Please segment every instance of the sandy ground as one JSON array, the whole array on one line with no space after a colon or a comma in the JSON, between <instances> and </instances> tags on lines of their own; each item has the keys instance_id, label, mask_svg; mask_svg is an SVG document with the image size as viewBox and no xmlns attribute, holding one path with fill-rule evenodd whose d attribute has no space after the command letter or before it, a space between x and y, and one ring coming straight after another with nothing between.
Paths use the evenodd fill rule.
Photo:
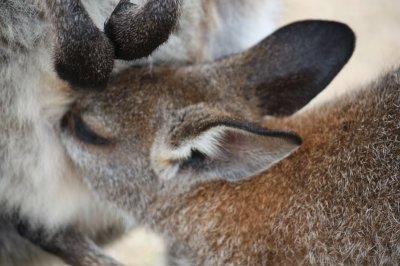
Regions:
<instances>
[{"instance_id":1,"label":"sandy ground","mask_svg":"<svg viewBox=\"0 0 400 266\"><path fill-rule=\"evenodd\" d=\"M400 0L283 0L281 25L297 20L314 18L336 20L349 24L355 31L358 38L356 50L350 62L324 93L318 97L314 103L331 97L371 80L384 70L400 62ZM132 266L147 266L164 265L162 260L163 248L162 241L155 236L143 230L136 230L108 249L109 253L120 261Z\"/></svg>"}]
</instances>

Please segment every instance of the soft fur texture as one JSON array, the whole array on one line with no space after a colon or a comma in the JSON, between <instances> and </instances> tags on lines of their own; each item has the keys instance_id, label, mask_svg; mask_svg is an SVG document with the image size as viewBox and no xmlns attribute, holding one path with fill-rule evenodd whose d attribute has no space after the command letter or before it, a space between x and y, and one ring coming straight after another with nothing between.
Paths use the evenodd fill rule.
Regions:
<instances>
[{"instance_id":1,"label":"soft fur texture","mask_svg":"<svg viewBox=\"0 0 400 266\"><path fill-rule=\"evenodd\" d=\"M145 224L164 223L151 213L160 206L159 215L164 215L161 209L175 206L175 196L189 191L194 186L202 182L218 179L233 181L247 179L275 164L293 152L301 144L301 139L293 132L263 128L256 124L266 114L288 114L301 108L329 83L351 56L354 46L354 35L349 27L341 23L325 21L302 21L283 27L249 50L211 63L185 66L138 67L129 69L113 77L108 87L103 92L81 92L63 120L60 137L69 157L87 186L102 199L131 214L138 221ZM165 205L155 205L162 201Z\"/></svg>"},{"instance_id":2,"label":"soft fur texture","mask_svg":"<svg viewBox=\"0 0 400 266\"><path fill-rule=\"evenodd\" d=\"M365 88L324 105L290 117L265 121L264 125L274 129L263 129L256 125L264 114L286 114L297 111L323 89L348 60L354 48L354 35L348 27L339 23L319 21L303 21L282 28L249 51L209 64L181 67L134 68L115 76L107 89L101 93L82 94L71 108L61 135L69 156L86 183L102 198L129 212L142 223L148 225L165 236L170 249L170 263L189 263L193 265L248 265L337 264L396 265L399 260L400 218L399 201L400 70L396 69ZM254 162L253 158L273 156L276 162L284 157L275 147L288 148L284 156L294 151L293 144L299 137L282 129L295 131L304 138L304 143L291 156L250 180L234 183L222 181L231 179L230 170L235 167L245 169ZM225 152L244 154L230 169L223 168L234 156L215 156L215 147ZM158 169L170 169L171 166L178 168L165 178ZM258 171L242 174L239 179L247 179ZM94 144L99 138L107 140L106 144ZM244 131L246 135L236 134L238 129ZM274 140L279 144L271 145Z\"/></svg>"},{"instance_id":3,"label":"soft fur texture","mask_svg":"<svg viewBox=\"0 0 400 266\"><path fill-rule=\"evenodd\" d=\"M153 206L153 212L148 221L170 241L171 255L177 258L177 266L182 261L190 261L190 265L377 265L397 265L400 260L400 195L400 69L395 69L366 87L328 103L289 118L268 120L263 124L274 128L295 130L304 138L304 143L292 156L253 179L236 184L221 182L214 182L202 185L166 204L162 197Z\"/></svg>"},{"instance_id":4,"label":"soft fur texture","mask_svg":"<svg viewBox=\"0 0 400 266\"><path fill-rule=\"evenodd\" d=\"M74 99L68 84L59 79L54 69L53 59L57 59L57 38L58 30L63 27L54 22L63 19L62 13L52 13L51 7L59 5L58 1L24 1L1 1L0 7L0 120L2 124L0 132L0 221L0 264L11 265L19 262L23 265L31 262L30 251L39 252L35 247L19 237L12 228L15 224L23 221L23 226L19 227L20 233L40 229L48 238L60 229L67 227L77 228L89 238L95 238L111 228L118 228L119 233L130 227L135 221L109 203L102 200L89 190L75 170L65 152L63 145L60 141L60 120ZM204 37L214 23L205 15L213 2L185 1L182 13L182 20L168 43L162 47L151 57L135 64L147 64L151 62L192 62L210 59L208 51L199 53L198 47L207 47L212 44ZM93 22L100 30L118 2L113 0L105 1L83 0L82 3ZM237 49L245 48L240 44ZM70 35L64 35L64 40ZM68 77L64 76L72 85Z\"/></svg>"},{"instance_id":5,"label":"soft fur texture","mask_svg":"<svg viewBox=\"0 0 400 266\"><path fill-rule=\"evenodd\" d=\"M193 265L248 265L337 264L396 265L400 258L399 162L400 106L400 69L393 70L371 85L324 105L290 117L265 121L264 125L275 129L266 134L256 124L264 114L287 114L296 111L323 89L347 61L354 47L354 34L343 24L318 21L304 21L284 27L247 52L211 64L183 67L135 68L115 76L109 87L102 93L84 94L75 102L61 136L70 157L87 184L102 198L114 203L165 236L170 249L170 263L189 263ZM221 150L231 152L231 147L241 147L235 152L247 154L232 167L247 167L255 156L265 156L247 138L261 142L270 154L278 154L270 141L290 138L277 145L286 148L299 137L282 129L295 131L304 138L304 143L291 156L250 180L237 183L218 181L199 184L212 179L230 180L229 169L226 176L219 171L230 158L222 158L209 151L218 146ZM214 135L206 134L211 129L219 130L224 127L246 131L246 138L232 136L225 132ZM171 166L177 166L177 170L166 178L157 175L157 168L166 169ZM91 141L96 140L96 135L109 141L104 145L94 145ZM77 115L82 119L86 131L78 130L83 126L74 119ZM246 172L240 179L250 178ZM284 157L277 155L276 162ZM295 149L288 149L286 155Z\"/></svg>"}]
</instances>

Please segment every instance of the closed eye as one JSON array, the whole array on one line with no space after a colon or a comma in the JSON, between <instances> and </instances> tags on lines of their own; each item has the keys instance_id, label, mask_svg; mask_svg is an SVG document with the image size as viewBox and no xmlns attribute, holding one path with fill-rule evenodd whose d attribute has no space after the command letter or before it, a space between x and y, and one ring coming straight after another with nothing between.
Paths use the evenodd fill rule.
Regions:
<instances>
[{"instance_id":1,"label":"closed eye","mask_svg":"<svg viewBox=\"0 0 400 266\"><path fill-rule=\"evenodd\" d=\"M62 127L68 127L75 136L80 140L87 143L97 145L106 145L110 143L111 142L107 139L99 135L95 132L78 116L73 114L68 114L70 115L65 116L62 122Z\"/></svg>"}]
</instances>

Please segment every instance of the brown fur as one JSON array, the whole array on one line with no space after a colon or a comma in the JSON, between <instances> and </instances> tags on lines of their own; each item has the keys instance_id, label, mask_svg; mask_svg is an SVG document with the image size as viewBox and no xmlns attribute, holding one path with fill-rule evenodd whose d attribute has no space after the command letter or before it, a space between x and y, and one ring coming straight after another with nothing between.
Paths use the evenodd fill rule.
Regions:
<instances>
[{"instance_id":1,"label":"brown fur","mask_svg":"<svg viewBox=\"0 0 400 266\"><path fill-rule=\"evenodd\" d=\"M172 247L184 249L193 265L345 265L397 265L400 260L400 77L400 69L391 72L366 88L309 111L285 119L267 120L265 126L294 130L304 138L304 143L292 156L255 178L240 183L214 182L199 186L188 193L177 197L166 204L162 197L153 206L148 221L170 239Z\"/></svg>"},{"instance_id":2,"label":"brown fur","mask_svg":"<svg viewBox=\"0 0 400 266\"><path fill-rule=\"evenodd\" d=\"M60 128L61 141L79 176L87 186L101 201L113 204L117 210L128 212L136 221L162 224L168 220L165 216L175 204L176 195L184 194L199 183L212 180L223 180L236 181L250 178L286 157L300 145L302 139L292 132L263 128L256 124L264 114L286 114L294 112L303 106L327 85L348 60L354 48L354 34L347 26L340 23L324 21L302 21L283 27L248 51L208 64L184 66L135 67L112 77L108 88L102 92L80 92L64 118ZM177 246L172 252L178 257L188 257L178 241L174 242ZM168 209L155 214L162 217L153 217L152 210L159 207ZM179 209L176 218L172 217L174 223L179 224ZM192 229L181 223L180 230ZM158 206L160 200L167 205Z\"/></svg>"},{"instance_id":3,"label":"brown fur","mask_svg":"<svg viewBox=\"0 0 400 266\"><path fill-rule=\"evenodd\" d=\"M229 42L229 50L221 43L222 50L217 56L205 49L202 56L193 58L191 53L201 47L211 46L203 31L209 30L204 6L213 4L195 0L185 0L181 9L181 1L170 0L140 1L143 5L132 5L124 0L31 0L0 1L0 234L0 265L47 264L32 259L44 255L37 248L42 248L73 264L110 264L112 259L106 257L94 243L99 237L105 242L111 238L104 231L112 231L119 235L134 225L136 220L120 209L115 207L115 203L129 204L133 213L140 213L149 199L150 192L159 189L153 175L141 175L140 169L149 169L149 161L142 158L150 152L149 147L143 152L138 135L146 139L154 135L145 135L154 124L144 119L139 119L137 132L126 130L129 126L123 118L124 114L116 108L116 112L104 114L103 119L123 115L116 120L126 129L119 132L133 134L126 137L115 135L117 127L105 128L113 123L109 119L103 123L95 117L79 117L80 113L69 112L72 116L65 116L79 89L99 91L107 82L114 64L114 54L129 59L147 55L167 38L177 22L179 29L173 32L169 42L159 49L152 56L130 64L144 65L165 63L174 64L204 61L231 53L232 44L239 51L252 44L265 35L262 31L247 44L235 41ZM93 167L94 173L102 172L112 175L97 181L96 174L81 175L75 167L78 162ZM73 141L71 146L86 143L80 154L78 149L72 150L73 155L78 155L78 161L72 161L63 144L66 138ZM119 199L114 202L102 201L96 191L90 191L88 187L106 191ZM241 32L235 27L227 27L218 32L227 40ZM145 110L139 99L135 99L136 106L126 104L125 113L132 109L145 117ZM235 18L245 21L239 28L248 28L255 23L246 20L249 13L233 12ZM144 84L153 84L151 71L137 72L145 75L137 80L140 88ZM111 165L111 160L96 160L96 154L100 156L110 155L122 161ZM129 170L132 182L123 183L124 176L119 174ZM64 134L68 125L74 133L79 132L81 139L75 138L77 134ZM229 0L220 5L234 11L239 9L237 5L231 9ZM258 5L262 6L274 0L258 0ZM106 19L111 16L104 34L102 30ZM269 21L270 12L260 14ZM119 105L106 97L105 103ZM216 14L219 21L226 21L220 14ZM121 150L116 149L119 144L127 145ZM98 108L95 97L92 107ZM91 162L87 152L95 158ZM120 69L113 68L117 76ZM156 88L163 90L163 86L159 84ZM104 134L102 138L93 133ZM121 185L119 189L112 190L117 185ZM258 21L258 15L251 17ZM177 21L179 12L182 18ZM98 188L103 182L104 188Z\"/></svg>"},{"instance_id":4,"label":"brown fur","mask_svg":"<svg viewBox=\"0 0 400 266\"><path fill-rule=\"evenodd\" d=\"M106 90L102 93L92 92L82 93L65 118L68 122L62 129L62 138L67 151L77 165L80 173L91 188L108 200L118 202L120 206L134 212L139 216L144 209L161 191L168 193L177 193L176 186L183 186L188 188L187 183L199 182L203 179L185 177L184 173L169 179L161 174L188 162L192 163L190 151L212 146L210 141L195 140L211 128L215 134L219 127L237 128L258 135L269 135L278 141L290 137L294 142L298 142L298 138L287 132L267 132L254 124L248 126L249 122L258 122L263 114L283 114L294 112L304 105L323 89L347 61L354 47L354 35L348 27L339 23L319 21L304 21L284 27L250 50L211 64L178 67L134 68L115 76ZM255 153L245 144L242 150L249 152L250 157L244 159L249 166L257 164L257 172L266 167L254 162L263 157L268 161L279 156L267 150L258 150L265 155L250 159ZM93 130L98 137L107 139L111 145L96 147L96 136L90 141L88 134L83 134L79 129L83 127ZM210 171L212 178L219 177L222 165L214 166L204 166L192 170ZM249 177L243 171L243 164L231 178L233 179ZM218 160L209 154L210 164L230 162L229 158ZM316 74L304 83L300 77L309 74L309 70ZM283 87L286 88L274 97L264 97ZM75 116L81 117L83 125L74 126ZM310 53L322 46L325 48L317 53ZM325 67L320 64L325 60L331 63ZM242 142L236 144L244 144L246 137L239 138ZM305 39L298 43L292 40ZM282 47L281 43L292 43ZM189 141L193 147L187 149ZM342 43L338 47L338 37Z\"/></svg>"}]
</instances>

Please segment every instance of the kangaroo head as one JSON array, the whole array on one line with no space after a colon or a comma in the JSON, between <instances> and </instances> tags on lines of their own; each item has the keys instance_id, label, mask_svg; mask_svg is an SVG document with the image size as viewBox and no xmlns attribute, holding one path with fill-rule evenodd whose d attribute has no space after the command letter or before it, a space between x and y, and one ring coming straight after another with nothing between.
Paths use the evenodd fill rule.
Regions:
<instances>
[{"instance_id":1,"label":"kangaroo head","mask_svg":"<svg viewBox=\"0 0 400 266\"><path fill-rule=\"evenodd\" d=\"M283 27L251 49L209 64L185 66L163 66L148 68L132 68L114 77L104 92L78 92L77 99L62 121L62 138L70 157L87 184L103 197L129 209L143 210L148 202L161 193L179 193L197 182L216 179L237 181L254 176L290 154L301 144L301 138L292 132L278 131L260 127L257 123L266 115L289 115L301 108L327 86L351 56L354 46L354 35L348 27L340 23L320 21L303 21Z\"/></svg>"}]
</instances>

